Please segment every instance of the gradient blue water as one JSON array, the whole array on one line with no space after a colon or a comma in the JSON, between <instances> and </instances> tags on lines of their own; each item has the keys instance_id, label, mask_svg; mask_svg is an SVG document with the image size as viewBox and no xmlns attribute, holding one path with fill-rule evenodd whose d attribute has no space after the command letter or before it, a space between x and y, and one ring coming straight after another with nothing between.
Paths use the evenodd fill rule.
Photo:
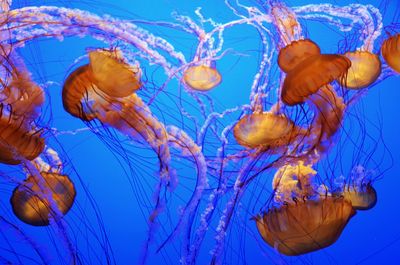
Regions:
<instances>
[{"instance_id":1,"label":"gradient blue water","mask_svg":"<svg viewBox=\"0 0 400 265\"><path fill-rule=\"evenodd\" d=\"M393 158L393 165L375 185L378 195L378 204L370 211L357 213L348 225L339 240L332 246L324 250L298 258L289 258L273 259L262 254L259 248L260 239L229 238L229 240L245 242L245 260L250 264L400 264L400 211L399 200L400 182L399 175L400 169L399 112L400 104L399 77L392 77L372 89L359 103L364 109L364 115L371 121L367 125L367 130L376 131L372 124L382 124L380 130ZM85 181L103 213L103 218L118 264L133 264L137 261L146 230L144 220L135 201L135 195L130 188L117 160L95 135L87 133L74 136L66 136L62 140L63 144L79 173ZM78 7L100 14L107 13L126 19L134 19L172 21L171 12L176 11L194 17L194 8L201 6L204 14L218 21L225 21L235 18L222 0L204 1L173 1L159 0L137 1L119 0L107 2L96 1L86 2L64 1L41 1L40 4L51 4ZM222 85L210 93L217 102L227 107L246 103L256 64L260 46L258 37L253 29L240 26L238 31L226 33L226 45L247 53L226 58L217 63L224 80ZM97 47L99 43L88 38L80 39L67 39L62 42L47 40L27 46L23 53L29 58L34 76L37 80L52 80L62 83L74 59L83 54L86 47ZM82 123L69 117L61 108L60 86L51 86L48 92L52 99L52 125L63 131L82 127ZM342 37L332 29L320 23L309 23L307 29L310 37L321 44L323 51L334 52L337 46L332 40ZM183 50L188 54L194 50L194 39L171 30L147 26L154 34L160 34L173 43L178 50ZM385 17L387 23L393 19L393 13L400 5L392 0ZM301 5L305 3L315 3L319 1L293 1L288 4ZM28 1L15 1L14 6L36 3ZM205 251L198 264L204 264L208 257ZM233 259L226 260L239 265L244 259L238 260ZM385 167L390 163L388 155L382 163ZM337 4L346 4L352 1L332 1ZM33 228L34 233L40 234L39 228ZM24 226L21 222L15 220L17 225ZM371 4L382 2L370 0ZM343 161L352 157L342 157ZM84 205L84 201L79 202Z\"/></svg>"}]
</instances>

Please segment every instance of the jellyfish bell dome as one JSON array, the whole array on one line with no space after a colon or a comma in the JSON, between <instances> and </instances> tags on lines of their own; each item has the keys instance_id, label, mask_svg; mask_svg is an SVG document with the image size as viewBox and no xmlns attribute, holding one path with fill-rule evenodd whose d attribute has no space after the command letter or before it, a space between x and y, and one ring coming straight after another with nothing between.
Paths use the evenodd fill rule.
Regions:
<instances>
[{"instance_id":1,"label":"jellyfish bell dome","mask_svg":"<svg viewBox=\"0 0 400 265\"><path fill-rule=\"evenodd\" d=\"M381 72L381 63L378 55L371 53L367 51L357 51L353 52L348 52L344 54L351 62L351 66L348 70L346 77L343 81L342 85L347 88L352 89L357 89L364 88L372 84L379 76Z\"/></svg>"},{"instance_id":2,"label":"jellyfish bell dome","mask_svg":"<svg viewBox=\"0 0 400 265\"><path fill-rule=\"evenodd\" d=\"M41 134L36 131L33 131L26 126L22 120L14 120L10 117L4 116L0 118L0 162L6 164L13 165L20 164L23 159L30 160L34 159L41 154L45 146L45 141Z\"/></svg>"},{"instance_id":3,"label":"jellyfish bell dome","mask_svg":"<svg viewBox=\"0 0 400 265\"><path fill-rule=\"evenodd\" d=\"M86 102L89 98L89 91L90 91L98 87L93 83L94 79L93 74L88 65L83 65L72 72L67 78L64 84L62 92L62 99L63 105L65 110L73 116L85 121L89 121L94 120L95 116L90 110L87 106Z\"/></svg>"},{"instance_id":4,"label":"jellyfish bell dome","mask_svg":"<svg viewBox=\"0 0 400 265\"><path fill-rule=\"evenodd\" d=\"M280 50L278 56L278 64L281 69L286 73L292 70L300 63L305 59L313 55L317 55L321 53L319 46L314 42L309 39L300 40L294 41Z\"/></svg>"},{"instance_id":5,"label":"jellyfish bell dome","mask_svg":"<svg viewBox=\"0 0 400 265\"><path fill-rule=\"evenodd\" d=\"M344 198L346 200L350 202L351 202L353 208L357 210L367 210L371 209L376 205L377 201L377 193L375 189L373 188L371 184L367 184L360 187L359 188L351 186L345 187L345 188L341 194Z\"/></svg>"},{"instance_id":6,"label":"jellyfish bell dome","mask_svg":"<svg viewBox=\"0 0 400 265\"><path fill-rule=\"evenodd\" d=\"M386 62L392 69L398 73L400 73L400 34L396 34L396 35L390 37L384 41L382 45L381 50L382 55Z\"/></svg>"},{"instance_id":7,"label":"jellyfish bell dome","mask_svg":"<svg viewBox=\"0 0 400 265\"><path fill-rule=\"evenodd\" d=\"M281 253L288 256L295 256L304 254L330 246L337 241L345 227L355 212L350 202L342 198L326 197L315 200L297 201L296 204L287 204L277 208L273 208L262 214L254 218L259 232L265 242L272 247Z\"/></svg>"},{"instance_id":8,"label":"jellyfish bell dome","mask_svg":"<svg viewBox=\"0 0 400 265\"><path fill-rule=\"evenodd\" d=\"M317 92L321 87L329 84L335 80L339 80L345 76L351 65L351 61L345 56L333 54L321 54L317 55L312 55L304 60L295 67L287 74L283 84L281 97L283 102L287 105L291 106L303 103L311 95Z\"/></svg>"},{"instance_id":9,"label":"jellyfish bell dome","mask_svg":"<svg viewBox=\"0 0 400 265\"><path fill-rule=\"evenodd\" d=\"M237 142L242 146L247 148L268 147L273 148L283 146L287 146L299 133L300 129L296 127L294 123L290 119L283 115L270 112L265 112L261 113L254 113L246 115L240 119L234 127L234 136Z\"/></svg>"},{"instance_id":10,"label":"jellyfish bell dome","mask_svg":"<svg viewBox=\"0 0 400 265\"><path fill-rule=\"evenodd\" d=\"M19 185L15 189L10 200L14 214L22 221L33 226L44 226L49 225L49 220L54 213L54 209L51 207L57 207L59 212L64 215L69 211L73 204L76 194L74 185L68 176L55 173L41 172L41 174L43 181L38 180L36 176L30 176ZM50 201L48 196L51 196L52 202Z\"/></svg>"},{"instance_id":11,"label":"jellyfish bell dome","mask_svg":"<svg viewBox=\"0 0 400 265\"><path fill-rule=\"evenodd\" d=\"M98 88L111 97L125 97L130 95L140 88L142 84L140 80L141 76L141 69L136 65L131 65L125 62L121 52L118 50L111 50L100 49L89 52L89 59L90 61L89 66L91 70L94 81Z\"/></svg>"},{"instance_id":12,"label":"jellyfish bell dome","mask_svg":"<svg viewBox=\"0 0 400 265\"><path fill-rule=\"evenodd\" d=\"M194 65L196 66L191 66L184 71L183 76L183 80L185 84L194 90L201 91L207 91L212 89L220 84L222 80L222 76L215 67L204 65Z\"/></svg>"}]
</instances>

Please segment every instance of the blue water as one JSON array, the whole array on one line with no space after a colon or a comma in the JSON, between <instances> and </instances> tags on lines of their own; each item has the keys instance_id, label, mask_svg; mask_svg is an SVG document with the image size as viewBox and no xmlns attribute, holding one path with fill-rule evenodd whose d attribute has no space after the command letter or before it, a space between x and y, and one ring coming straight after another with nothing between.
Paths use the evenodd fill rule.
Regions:
<instances>
[{"instance_id":1,"label":"blue water","mask_svg":"<svg viewBox=\"0 0 400 265\"><path fill-rule=\"evenodd\" d=\"M268 199L273 172L261 176L258 189L253 186L246 191L250 193L237 208L237 217L232 221L224 249L224 264L400 264L400 209L398 204L400 163L398 131L399 86L400 76L393 76L374 86L359 100L351 111L358 109L356 120L361 120L369 136L364 143L364 148L374 156L379 166L376 171L383 174L372 182L378 194L378 203L373 209L358 213L353 217L336 243L326 249L299 257L285 257L277 254L263 242L250 218L258 213L260 204L245 205L248 198L260 196L259 201ZM142 146L131 146L125 142L123 147L131 152L129 166L119 152L108 148L107 144L115 146L122 142L122 137L117 132L115 137L104 138L104 134L85 130L76 134L63 134L49 140L48 144L59 151L67 171L76 184L77 192L76 204L65 219L72 228L69 233L74 246L78 247L83 264L106 264L105 256L109 256L117 264L135 264L139 261L148 229L146 223L154 189L157 182L158 165L154 153ZM99 15L108 14L125 20L139 20L138 25L167 40L189 60L196 50L196 41L193 36L170 27L156 26L154 22L160 21L174 22L171 13L175 12L195 18L195 9L200 6L203 16L212 18L217 22L226 22L237 18L222 0L197 1L159 0L135 1L122 0L108 1L19 1L15 0L12 8L34 5L52 5L79 8ZM89 37L79 38L73 37L62 40L44 39L27 43L20 51L35 81L41 85L49 81L55 82L46 88L47 99L41 122L48 128L56 128L60 132L66 132L87 127L84 123L72 117L62 109L61 92L63 81L80 62L74 62L77 58L86 54L86 49L107 46ZM261 41L255 29L244 24L226 31L224 47L233 49L216 64L223 78L222 84L210 92L217 109L221 110L248 103L249 93L261 51ZM58 235L50 228L30 227L20 221L10 213L9 198L14 186L5 181L1 181L0 215L8 219L38 243L40 249L44 249L52 264L68 264L65 258L66 248L60 241ZM176 222L178 210L190 196L195 177L192 164L175 162L179 183L168 204L169 216L162 219L154 237L159 245ZM15 236L5 225L0 230L0 257L11 260L18 265L18 255L22 264L37 264L25 256L41 262L30 246ZM152 110L161 119L171 121L192 133L193 127L181 121L175 102L186 98L180 95L177 80L168 84L167 93L161 93ZM345 37L332 26L316 21L307 21L304 25L308 37L319 43L324 53L334 53L338 48L338 42ZM169 246L162 254L154 255L156 247L152 244L147 264L179 264L180 248ZM399 22L400 4L395 1L371 1L358 1L375 5L383 12L385 25ZM163 72L155 66L141 63L146 72L145 90L140 93L153 92L152 86L163 82ZM344 166L344 172L356 164L351 150L337 157L334 149L331 159L338 165ZM203 244L197 264L209 264L210 256L209 252L214 246L213 234L209 234ZM99 234L106 233L113 252L104 253L90 231ZM4 174L13 174L23 180L23 175L17 167L0 166ZM345 121L344 129L349 135L359 133L358 129L349 130L351 124ZM288 6L320 2L316 1L293 1L287 1ZM224 126L239 118L239 112L223 121ZM215 153L216 141L208 139L206 145ZM101 216L101 228L92 205L94 201ZM199 115L197 106L187 106L188 111L193 110L193 116ZM213 232L218 223L218 217L211 224L208 232ZM347 1L326 1L334 4L343 5L354 2ZM375 139L384 140L376 147L371 147ZM380 44L377 40L374 51L378 52ZM15 249L17 253L11 253L9 249ZM256 3L243 3L249 6Z\"/></svg>"}]
</instances>

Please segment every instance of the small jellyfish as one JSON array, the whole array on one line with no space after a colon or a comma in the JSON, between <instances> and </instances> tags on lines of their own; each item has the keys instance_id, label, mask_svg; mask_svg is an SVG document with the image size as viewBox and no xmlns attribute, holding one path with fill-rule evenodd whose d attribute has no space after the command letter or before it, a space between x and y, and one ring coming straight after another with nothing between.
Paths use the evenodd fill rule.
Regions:
<instances>
[{"instance_id":1,"label":"small jellyfish","mask_svg":"<svg viewBox=\"0 0 400 265\"><path fill-rule=\"evenodd\" d=\"M330 246L339 238L346 225L355 213L351 203L342 198L335 198L326 196L317 200L297 201L296 204L290 204L284 205L278 208L273 208L269 210L261 216L255 217L256 224L259 232L266 243L281 253L288 256L295 256L304 254Z\"/></svg>"},{"instance_id":2,"label":"small jellyfish","mask_svg":"<svg viewBox=\"0 0 400 265\"><path fill-rule=\"evenodd\" d=\"M294 41L283 48L279 51L278 60L278 64L281 69L286 73L292 70L301 62L305 59L313 55L317 55L321 53L318 45L312 41L308 39Z\"/></svg>"},{"instance_id":3,"label":"small jellyfish","mask_svg":"<svg viewBox=\"0 0 400 265\"><path fill-rule=\"evenodd\" d=\"M394 70L398 73L400 73L400 44L399 46L400 40L400 34L396 34L396 35L390 37L390 38L386 39L382 45L381 50L382 55L388 65Z\"/></svg>"},{"instance_id":4,"label":"small jellyfish","mask_svg":"<svg viewBox=\"0 0 400 265\"><path fill-rule=\"evenodd\" d=\"M242 117L234 127L234 136L237 142L241 145L248 148L267 147L271 149L283 146L286 146L294 140L298 136L300 129L289 119L283 115L275 114L271 112L264 112L262 113L253 113Z\"/></svg>"},{"instance_id":5,"label":"small jellyfish","mask_svg":"<svg viewBox=\"0 0 400 265\"><path fill-rule=\"evenodd\" d=\"M302 103L311 95L315 93L323 86L327 85L335 80L340 80L345 77L346 74L351 65L351 61L347 57L333 54L322 54L318 55L313 55L305 59L297 65L290 71L287 74L283 84L281 97L283 102L287 105L291 106Z\"/></svg>"},{"instance_id":6,"label":"small jellyfish","mask_svg":"<svg viewBox=\"0 0 400 265\"><path fill-rule=\"evenodd\" d=\"M376 81L379 76L381 72L381 63L378 55L371 53L367 51L356 51L354 52L348 52L344 54L351 62L351 66L348 71L346 78L342 84L345 87L352 89L358 89L366 87Z\"/></svg>"},{"instance_id":7,"label":"small jellyfish","mask_svg":"<svg viewBox=\"0 0 400 265\"><path fill-rule=\"evenodd\" d=\"M206 91L210 90L220 84L222 78L219 72L214 68L209 66L203 65L199 65L195 66L191 66L184 71L183 78L185 84L194 90L201 91Z\"/></svg>"},{"instance_id":8,"label":"small jellyfish","mask_svg":"<svg viewBox=\"0 0 400 265\"><path fill-rule=\"evenodd\" d=\"M55 173L41 172L41 180L34 176L30 176L21 184L15 188L10 200L14 214L22 221L33 226L44 226L49 225L50 218L55 215L56 211L64 215L69 211L73 204L76 194L74 185L68 176ZM57 210L53 208L57 206Z\"/></svg>"},{"instance_id":9,"label":"small jellyfish","mask_svg":"<svg viewBox=\"0 0 400 265\"><path fill-rule=\"evenodd\" d=\"M363 185L360 187L346 186L341 194L344 198L346 200L350 201L354 209L359 210L368 210L372 208L376 205L377 201L377 193L375 189L373 188L371 184L366 184L368 185Z\"/></svg>"},{"instance_id":10,"label":"small jellyfish","mask_svg":"<svg viewBox=\"0 0 400 265\"><path fill-rule=\"evenodd\" d=\"M20 164L23 159L32 160L41 154L45 146L45 140L41 136L40 131L32 131L27 128L23 121L17 120L3 116L0 120L0 162L6 164L13 165Z\"/></svg>"},{"instance_id":11,"label":"small jellyfish","mask_svg":"<svg viewBox=\"0 0 400 265\"><path fill-rule=\"evenodd\" d=\"M127 64L119 50L104 50L101 49L89 52L89 57L90 61L89 66L93 74L94 82L99 89L111 97L125 97L130 95L140 88L142 85L140 80L141 74L139 66Z\"/></svg>"}]
</instances>

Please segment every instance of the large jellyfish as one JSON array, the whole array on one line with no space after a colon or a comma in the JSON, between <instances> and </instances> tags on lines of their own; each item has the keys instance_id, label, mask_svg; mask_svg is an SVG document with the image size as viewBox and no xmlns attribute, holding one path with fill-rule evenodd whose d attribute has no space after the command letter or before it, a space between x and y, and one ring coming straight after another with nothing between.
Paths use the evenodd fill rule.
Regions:
<instances>
[{"instance_id":1,"label":"large jellyfish","mask_svg":"<svg viewBox=\"0 0 400 265\"><path fill-rule=\"evenodd\" d=\"M99 2L45 2L0 0L0 184L2 192L0 203L0 264L257 264L361 263L368 259L381 258L387 250L398 242L398 238L384 242L373 240L362 252L360 243L378 235L377 225L366 229L362 226L375 219L391 192L383 192L383 184L396 180L385 177L398 159L390 153L399 146L386 143L389 101L398 97L385 94L392 88L381 86L399 73L398 16L388 1L367 4L334 2L307 4L273 0L261 1L216 1L211 4L173 1L169 7L164 1L151 0L126 7L118 0L109 5ZM355 236L355 226L365 233ZM390 223L380 229L397 227Z\"/></svg>"}]
</instances>

